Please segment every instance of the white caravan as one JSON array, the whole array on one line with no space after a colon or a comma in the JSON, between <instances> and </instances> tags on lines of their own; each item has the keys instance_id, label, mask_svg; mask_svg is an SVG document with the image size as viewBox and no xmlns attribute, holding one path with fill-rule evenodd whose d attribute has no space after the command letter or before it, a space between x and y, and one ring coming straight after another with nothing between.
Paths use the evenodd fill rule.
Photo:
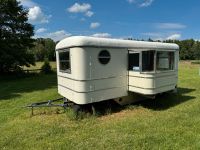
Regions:
<instances>
[{"instance_id":1,"label":"white caravan","mask_svg":"<svg viewBox=\"0 0 200 150\"><path fill-rule=\"evenodd\" d=\"M113 99L122 104L132 101L140 100L138 97L134 99L134 93L145 96L154 96L160 93L176 90L177 85L178 75L179 45L174 44L154 42L134 41L130 40L110 39L81 36L73 36L65 39L59 42L56 46L57 72L58 84L58 92L70 101L81 105Z\"/></svg>"}]
</instances>

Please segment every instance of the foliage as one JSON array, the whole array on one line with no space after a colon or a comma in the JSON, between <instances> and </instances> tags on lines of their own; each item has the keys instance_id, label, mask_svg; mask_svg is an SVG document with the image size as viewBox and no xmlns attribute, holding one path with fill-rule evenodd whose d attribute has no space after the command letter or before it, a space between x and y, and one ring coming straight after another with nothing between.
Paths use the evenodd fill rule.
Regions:
<instances>
[{"instance_id":1,"label":"foliage","mask_svg":"<svg viewBox=\"0 0 200 150\"><path fill-rule=\"evenodd\" d=\"M41 72L47 74L52 72L52 69L48 59L46 58L42 67L40 68L42 69Z\"/></svg>"},{"instance_id":2,"label":"foliage","mask_svg":"<svg viewBox=\"0 0 200 150\"><path fill-rule=\"evenodd\" d=\"M180 51L179 50L180 55L179 56L180 60L200 60L200 41L194 40L195 39L179 40L166 40L162 41L158 40L154 40L150 38L146 41L153 42L158 42L171 43L175 43L179 45ZM138 39L128 38L128 40L145 41L142 39L143 40Z\"/></svg>"},{"instance_id":3,"label":"foliage","mask_svg":"<svg viewBox=\"0 0 200 150\"><path fill-rule=\"evenodd\" d=\"M192 39L187 39L189 40L181 40L183 41L177 40L167 40L163 42L171 43L175 43L179 45L180 49L180 59L183 60L199 60L200 58L200 42L198 41L196 41Z\"/></svg>"},{"instance_id":4,"label":"foliage","mask_svg":"<svg viewBox=\"0 0 200 150\"><path fill-rule=\"evenodd\" d=\"M179 45L180 49L180 59L183 60L200 60L200 42L193 39L190 39L186 40L166 40L162 42L170 43L175 43ZM55 61L55 47L56 43L51 39L48 39L38 38L34 44L35 45L32 49L34 53L36 61L43 61L45 57L49 59L51 61ZM149 37L148 41L153 42L155 41ZM140 40L138 39L128 38L128 40ZM160 42L162 41L157 40L156 42ZM139 41L144 41L143 39Z\"/></svg>"},{"instance_id":5,"label":"foliage","mask_svg":"<svg viewBox=\"0 0 200 150\"><path fill-rule=\"evenodd\" d=\"M31 38L34 34L33 30L33 26L26 21L28 21L27 14L27 10L23 9L23 7L15 0L0 0L0 73L5 72L14 71L18 69L22 66L29 66L30 64L34 65L34 57L32 53L29 48L30 48L34 45L32 44L34 40Z\"/></svg>"},{"instance_id":6,"label":"foliage","mask_svg":"<svg viewBox=\"0 0 200 150\"><path fill-rule=\"evenodd\" d=\"M36 61L44 61L45 58L47 58L51 61L55 61L55 43L52 39L46 38L48 39L39 38L34 42L34 46L31 50L33 51Z\"/></svg>"},{"instance_id":7,"label":"foliage","mask_svg":"<svg viewBox=\"0 0 200 150\"><path fill-rule=\"evenodd\" d=\"M41 68L44 63L44 61L42 62L38 62L34 63L37 65L33 66L32 65L29 67L25 67L22 69L27 70L41 69ZM56 69L56 63L57 62L53 61L48 62L50 63L52 70Z\"/></svg>"}]
</instances>

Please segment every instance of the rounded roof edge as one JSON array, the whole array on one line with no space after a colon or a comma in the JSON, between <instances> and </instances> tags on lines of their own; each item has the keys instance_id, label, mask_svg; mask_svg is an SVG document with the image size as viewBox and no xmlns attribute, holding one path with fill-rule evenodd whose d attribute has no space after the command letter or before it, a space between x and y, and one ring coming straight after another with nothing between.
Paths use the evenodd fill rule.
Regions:
<instances>
[{"instance_id":1,"label":"rounded roof edge","mask_svg":"<svg viewBox=\"0 0 200 150\"><path fill-rule=\"evenodd\" d=\"M85 36L72 36L62 40L56 45L56 49L61 49L73 47L89 46L106 47L110 47L129 48L157 48L170 49L174 49L178 50L179 48L180 47L176 44L169 43L155 42L140 41L128 40L117 39L105 38L101 38Z\"/></svg>"}]
</instances>

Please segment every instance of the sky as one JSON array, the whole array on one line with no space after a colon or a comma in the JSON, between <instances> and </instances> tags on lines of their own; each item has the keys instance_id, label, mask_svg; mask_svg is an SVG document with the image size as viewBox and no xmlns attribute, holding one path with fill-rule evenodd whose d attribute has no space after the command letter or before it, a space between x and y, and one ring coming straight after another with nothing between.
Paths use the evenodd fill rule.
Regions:
<instances>
[{"instance_id":1,"label":"sky","mask_svg":"<svg viewBox=\"0 0 200 150\"><path fill-rule=\"evenodd\" d=\"M196 40L200 40L200 0L129 0L18 0L24 8L28 10L28 21L35 26L35 38L51 38L55 41L57 41L70 36L81 35L98 37L115 38L125 39L129 38L138 39L146 39L150 38L156 40L176 39L181 40L192 38Z\"/></svg>"}]
</instances>

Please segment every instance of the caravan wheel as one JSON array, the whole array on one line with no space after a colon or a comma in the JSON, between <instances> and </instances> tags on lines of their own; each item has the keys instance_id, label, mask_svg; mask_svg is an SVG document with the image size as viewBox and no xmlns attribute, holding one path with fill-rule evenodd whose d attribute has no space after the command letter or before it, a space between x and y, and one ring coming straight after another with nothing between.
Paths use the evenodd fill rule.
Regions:
<instances>
[{"instance_id":1,"label":"caravan wheel","mask_svg":"<svg viewBox=\"0 0 200 150\"><path fill-rule=\"evenodd\" d=\"M77 113L81 111L81 105L75 104L73 104L72 108L75 114L79 114Z\"/></svg>"}]
</instances>

